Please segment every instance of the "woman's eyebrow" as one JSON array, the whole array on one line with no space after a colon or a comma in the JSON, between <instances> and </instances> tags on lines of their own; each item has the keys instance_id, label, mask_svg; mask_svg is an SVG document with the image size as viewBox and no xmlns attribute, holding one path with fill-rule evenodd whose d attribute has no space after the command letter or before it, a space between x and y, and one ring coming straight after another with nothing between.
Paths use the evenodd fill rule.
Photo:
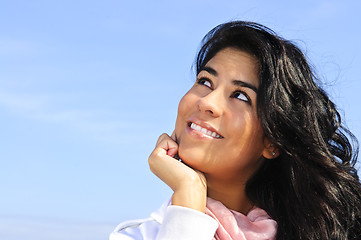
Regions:
<instances>
[{"instance_id":1,"label":"woman's eyebrow","mask_svg":"<svg viewBox=\"0 0 361 240\"><path fill-rule=\"evenodd\" d=\"M258 91L257 87L252 84L248 83L244 81L238 80L233 80L232 83L237 86L244 87L248 88L252 90L256 93L258 92ZM217 71L211 67L205 66L200 69L200 73L201 71L205 71L212 75L217 77L218 75Z\"/></svg>"},{"instance_id":2,"label":"woman's eyebrow","mask_svg":"<svg viewBox=\"0 0 361 240\"><path fill-rule=\"evenodd\" d=\"M257 87L249 83L239 80L233 80L232 83L237 86L244 87L248 88L252 90L256 93L258 92L258 91Z\"/></svg>"},{"instance_id":3,"label":"woman's eyebrow","mask_svg":"<svg viewBox=\"0 0 361 240\"><path fill-rule=\"evenodd\" d=\"M200 71L201 73L201 71L205 71L212 75L217 77L218 75L217 71L214 69L210 67L205 66L201 68Z\"/></svg>"}]
</instances>

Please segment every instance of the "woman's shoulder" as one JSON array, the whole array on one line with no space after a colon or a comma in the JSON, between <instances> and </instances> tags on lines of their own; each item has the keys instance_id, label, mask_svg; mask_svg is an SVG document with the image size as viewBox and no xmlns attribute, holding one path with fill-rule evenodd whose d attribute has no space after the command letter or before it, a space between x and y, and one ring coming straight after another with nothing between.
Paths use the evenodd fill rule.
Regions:
<instances>
[{"instance_id":1,"label":"woman's shoulder","mask_svg":"<svg viewBox=\"0 0 361 240\"><path fill-rule=\"evenodd\" d=\"M179 206L171 205L171 201L168 200L156 211L151 214L149 218L126 221L118 225L110 235L110 240L143 240L166 239L171 239L175 240L179 239L196 240L207 240L212 239L217 228L218 224L215 219L199 211Z\"/></svg>"},{"instance_id":2,"label":"woman's shoulder","mask_svg":"<svg viewBox=\"0 0 361 240\"><path fill-rule=\"evenodd\" d=\"M163 221L164 216L167 208L170 204L170 200L165 201L159 209L151 213L148 218L138 219L131 220L125 221L119 224L110 235L110 240L143 239L154 239L157 234L159 230L160 225Z\"/></svg>"}]
</instances>

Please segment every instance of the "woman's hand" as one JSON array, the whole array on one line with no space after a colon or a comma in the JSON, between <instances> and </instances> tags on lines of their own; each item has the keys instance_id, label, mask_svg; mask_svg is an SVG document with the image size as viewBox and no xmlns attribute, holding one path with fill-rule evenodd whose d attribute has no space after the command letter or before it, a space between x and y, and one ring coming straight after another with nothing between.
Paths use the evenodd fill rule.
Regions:
<instances>
[{"instance_id":1,"label":"woman's hand","mask_svg":"<svg viewBox=\"0 0 361 240\"><path fill-rule=\"evenodd\" d=\"M204 175L200 172L191 168L174 158L178 152L178 145L175 140L175 135L173 132L172 137L166 134L162 134L159 138L155 147L148 160L151 171L170 187L174 192L172 199L172 204L186 207L205 212L207 189L206 181Z\"/></svg>"}]
</instances>

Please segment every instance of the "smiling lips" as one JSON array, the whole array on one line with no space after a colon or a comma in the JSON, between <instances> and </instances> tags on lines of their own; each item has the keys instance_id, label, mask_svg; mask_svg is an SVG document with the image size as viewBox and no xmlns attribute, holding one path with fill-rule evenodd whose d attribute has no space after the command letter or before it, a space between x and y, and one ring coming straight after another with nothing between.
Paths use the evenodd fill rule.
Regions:
<instances>
[{"instance_id":1,"label":"smiling lips","mask_svg":"<svg viewBox=\"0 0 361 240\"><path fill-rule=\"evenodd\" d=\"M190 128L194 130L202 133L206 135L211 137L220 139L223 138L222 136L215 132L211 131L196 124L192 122L191 124L190 122Z\"/></svg>"}]
</instances>

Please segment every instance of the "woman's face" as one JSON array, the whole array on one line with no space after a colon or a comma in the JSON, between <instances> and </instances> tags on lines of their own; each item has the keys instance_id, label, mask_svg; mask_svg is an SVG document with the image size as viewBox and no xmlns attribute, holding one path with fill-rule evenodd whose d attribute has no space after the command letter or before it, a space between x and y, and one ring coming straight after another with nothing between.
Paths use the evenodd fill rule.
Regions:
<instances>
[{"instance_id":1,"label":"woman's face","mask_svg":"<svg viewBox=\"0 0 361 240\"><path fill-rule=\"evenodd\" d=\"M179 146L179 157L189 166L211 176L215 176L228 179L244 177L248 179L260 166L263 161L262 155L266 157L269 151L266 147L269 142L264 138L264 133L257 115L257 90L259 85L257 60L245 52L232 48L227 48L218 52L205 66L199 73L195 84L184 96L180 101L175 129L175 133Z\"/></svg>"}]
</instances>

